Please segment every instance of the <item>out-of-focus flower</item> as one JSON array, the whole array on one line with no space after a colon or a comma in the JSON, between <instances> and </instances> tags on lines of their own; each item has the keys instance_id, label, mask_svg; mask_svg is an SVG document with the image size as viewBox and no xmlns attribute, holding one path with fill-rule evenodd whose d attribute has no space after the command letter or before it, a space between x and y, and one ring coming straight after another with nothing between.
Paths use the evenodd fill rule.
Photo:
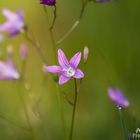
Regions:
<instances>
[{"instance_id":1,"label":"out-of-focus flower","mask_svg":"<svg viewBox=\"0 0 140 140\"><path fill-rule=\"evenodd\" d=\"M2 24L0 24L0 32L8 32L10 37L12 37L18 34L18 33L23 31L25 27L24 17L23 16L23 12L20 10L16 11L18 12L13 12L8 9L7 10L6 8L2 10L2 14L6 17L7 21Z\"/></svg>"},{"instance_id":2,"label":"out-of-focus flower","mask_svg":"<svg viewBox=\"0 0 140 140\"><path fill-rule=\"evenodd\" d=\"M64 53L60 48L58 51L58 61L60 66L55 66L57 65L51 66L44 66L44 71L53 73L60 74L59 83L61 85L65 83L72 78L74 78L79 79L84 77L84 73L79 69L77 68L80 62L81 58L81 52L77 52L70 60L71 61L68 61Z\"/></svg>"},{"instance_id":3,"label":"out-of-focus flower","mask_svg":"<svg viewBox=\"0 0 140 140\"><path fill-rule=\"evenodd\" d=\"M40 0L40 4L42 4L50 6L54 6L56 4L56 0Z\"/></svg>"},{"instance_id":4,"label":"out-of-focus flower","mask_svg":"<svg viewBox=\"0 0 140 140\"><path fill-rule=\"evenodd\" d=\"M118 89L108 88L108 94L111 100L119 107L128 107L129 106L129 102L127 98L123 95L122 91Z\"/></svg>"},{"instance_id":5,"label":"out-of-focus flower","mask_svg":"<svg viewBox=\"0 0 140 140\"><path fill-rule=\"evenodd\" d=\"M11 48L8 48L7 55L7 61L6 62L0 61L0 80L18 80L20 77L20 75L18 71L13 63L12 58L12 53L11 55L12 51Z\"/></svg>"},{"instance_id":6,"label":"out-of-focus flower","mask_svg":"<svg viewBox=\"0 0 140 140\"><path fill-rule=\"evenodd\" d=\"M87 46L86 46L85 45L83 52L84 62L85 64L88 58L89 52L89 50Z\"/></svg>"},{"instance_id":7,"label":"out-of-focus flower","mask_svg":"<svg viewBox=\"0 0 140 140\"><path fill-rule=\"evenodd\" d=\"M28 54L28 50L26 45L25 44L21 44L20 47L20 53L22 60L25 60L27 58Z\"/></svg>"}]
</instances>

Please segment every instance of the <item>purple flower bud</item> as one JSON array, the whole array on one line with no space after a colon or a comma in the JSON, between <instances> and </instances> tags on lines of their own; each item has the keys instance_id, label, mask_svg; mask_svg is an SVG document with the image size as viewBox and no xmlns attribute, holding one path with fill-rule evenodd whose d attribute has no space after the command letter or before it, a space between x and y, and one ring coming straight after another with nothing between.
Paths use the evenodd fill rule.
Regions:
<instances>
[{"instance_id":1,"label":"purple flower bud","mask_svg":"<svg viewBox=\"0 0 140 140\"><path fill-rule=\"evenodd\" d=\"M25 44L21 44L20 49L20 54L22 59L25 60L27 58L28 54L28 50L26 45Z\"/></svg>"},{"instance_id":2,"label":"purple flower bud","mask_svg":"<svg viewBox=\"0 0 140 140\"><path fill-rule=\"evenodd\" d=\"M84 62L85 64L88 58L89 52L89 50L87 46L86 46L85 45L83 52Z\"/></svg>"},{"instance_id":3,"label":"purple flower bud","mask_svg":"<svg viewBox=\"0 0 140 140\"><path fill-rule=\"evenodd\" d=\"M56 4L56 0L40 0L40 4L42 4L50 6L54 6Z\"/></svg>"},{"instance_id":4,"label":"purple flower bud","mask_svg":"<svg viewBox=\"0 0 140 140\"><path fill-rule=\"evenodd\" d=\"M128 107L129 105L129 101L128 100L119 89L108 88L108 94L111 100L119 107Z\"/></svg>"},{"instance_id":5,"label":"purple flower bud","mask_svg":"<svg viewBox=\"0 0 140 140\"><path fill-rule=\"evenodd\" d=\"M10 37L12 37L16 35L20 32L24 30L25 26L25 24L23 16L23 12L20 10L16 12L13 12L8 9L6 9L6 8L2 10L2 14L6 17L7 21L2 24L0 24L0 32L8 32Z\"/></svg>"}]
</instances>

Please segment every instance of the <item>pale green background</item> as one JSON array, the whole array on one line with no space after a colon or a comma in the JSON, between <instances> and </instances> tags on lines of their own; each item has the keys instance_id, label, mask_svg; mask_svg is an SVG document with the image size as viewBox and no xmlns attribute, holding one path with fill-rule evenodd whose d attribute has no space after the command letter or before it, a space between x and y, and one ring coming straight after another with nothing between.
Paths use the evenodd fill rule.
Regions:
<instances>
[{"instance_id":1,"label":"pale green background","mask_svg":"<svg viewBox=\"0 0 140 140\"><path fill-rule=\"evenodd\" d=\"M98 4L93 3L89 3L86 9L82 20L78 27L73 32L59 47L63 49L68 57L69 59L75 53L80 50L82 51L84 46L87 45L90 51L89 58L86 66L85 77L78 98L74 136L74 140L123 140L118 112L115 106L109 99L107 95L107 88L111 86L120 88L128 98L130 102L130 107L124 110L124 115L127 127L129 132L135 132L135 128L140 127L140 107L139 103L140 95L139 90L140 82L140 0L116 0L115 2ZM2 54L0 57L3 61L5 59L6 49L7 45L13 45L14 49L13 58L19 70L22 65L19 53L19 45L23 42L27 44L29 49L29 55L25 74L26 86L30 86L28 90L23 90L21 85L17 82L3 81L0 82L0 140L32 140L31 134L24 130L14 126L15 123L28 128L22 104L19 99L19 94L23 94L25 98L29 111L35 137L35 140L63 140L63 133L61 125L59 105L57 99L55 86L51 78L46 75L48 80L45 82L45 86L42 87L42 82L44 75L42 71L42 66L43 64L30 43L26 41L22 34L12 39L7 39L5 35L5 41L0 44ZM34 33L37 39L40 41L43 52L47 60L49 65L53 65L54 63L52 46L48 30L49 26L46 17L46 15L43 10L43 6L39 4L39 1L29 0L20 1L12 0L0 0L0 9L6 7L15 11L20 8L24 10L25 19L29 27ZM81 5L80 0L57 0L57 19L54 31L56 40L60 39L71 26L74 22L79 14ZM67 136L68 136L70 125L72 107L63 99L65 117L67 128ZM72 97L74 89L73 80L61 87L66 92L68 92L70 100ZM41 99L38 105L34 106L40 95L41 93ZM52 19L52 9L49 8L50 19ZM40 117L38 118L35 116L36 112L40 112ZM3 22L4 18L0 14L0 21Z\"/></svg>"}]
</instances>

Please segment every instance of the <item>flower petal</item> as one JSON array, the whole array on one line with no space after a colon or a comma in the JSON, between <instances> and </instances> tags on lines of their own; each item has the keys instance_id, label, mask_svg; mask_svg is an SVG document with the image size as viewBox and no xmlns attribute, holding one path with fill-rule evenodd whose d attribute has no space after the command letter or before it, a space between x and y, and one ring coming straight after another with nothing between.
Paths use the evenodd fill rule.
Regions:
<instances>
[{"instance_id":1,"label":"flower petal","mask_svg":"<svg viewBox=\"0 0 140 140\"><path fill-rule=\"evenodd\" d=\"M60 74L61 72L61 67L59 66L54 66L56 65L52 66L44 66L44 70L45 72L58 73Z\"/></svg>"},{"instance_id":2,"label":"flower petal","mask_svg":"<svg viewBox=\"0 0 140 140\"><path fill-rule=\"evenodd\" d=\"M123 95L122 91L121 91L118 89L108 88L108 94L111 100L116 103L116 105L121 107L125 107L129 106L129 102L125 96Z\"/></svg>"},{"instance_id":3,"label":"flower petal","mask_svg":"<svg viewBox=\"0 0 140 140\"><path fill-rule=\"evenodd\" d=\"M19 33L20 32L20 28L17 29L17 26L13 25L13 23L12 23L8 21L0 25L0 32L9 32L9 36L12 37Z\"/></svg>"},{"instance_id":4,"label":"flower petal","mask_svg":"<svg viewBox=\"0 0 140 140\"><path fill-rule=\"evenodd\" d=\"M81 58L81 52L76 53L72 58L71 57L70 64L76 68L80 62Z\"/></svg>"},{"instance_id":5,"label":"flower petal","mask_svg":"<svg viewBox=\"0 0 140 140\"><path fill-rule=\"evenodd\" d=\"M18 10L17 12L18 18L20 18L22 21L24 19L24 15L22 10Z\"/></svg>"},{"instance_id":6,"label":"flower petal","mask_svg":"<svg viewBox=\"0 0 140 140\"><path fill-rule=\"evenodd\" d=\"M13 20L18 17L17 16L14 12L12 12L9 10L5 8L2 10L3 15L9 20Z\"/></svg>"},{"instance_id":7,"label":"flower petal","mask_svg":"<svg viewBox=\"0 0 140 140\"><path fill-rule=\"evenodd\" d=\"M9 32L10 29L11 31L11 23L8 21L2 24L0 24L0 31L3 32Z\"/></svg>"},{"instance_id":8,"label":"flower petal","mask_svg":"<svg viewBox=\"0 0 140 140\"><path fill-rule=\"evenodd\" d=\"M69 63L64 53L61 49L58 49L58 61L60 65L60 66L64 67L68 67L69 65Z\"/></svg>"},{"instance_id":9,"label":"flower petal","mask_svg":"<svg viewBox=\"0 0 140 140\"><path fill-rule=\"evenodd\" d=\"M77 69L75 75L72 77L79 79L84 77L84 73L79 69Z\"/></svg>"},{"instance_id":10,"label":"flower petal","mask_svg":"<svg viewBox=\"0 0 140 140\"><path fill-rule=\"evenodd\" d=\"M65 83L69 80L70 80L70 78L63 75L61 75L59 79L59 84L61 85Z\"/></svg>"},{"instance_id":11,"label":"flower petal","mask_svg":"<svg viewBox=\"0 0 140 140\"><path fill-rule=\"evenodd\" d=\"M0 80L16 80L20 78L20 75L16 68L17 67L12 67L7 64L3 62L0 62Z\"/></svg>"}]
</instances>

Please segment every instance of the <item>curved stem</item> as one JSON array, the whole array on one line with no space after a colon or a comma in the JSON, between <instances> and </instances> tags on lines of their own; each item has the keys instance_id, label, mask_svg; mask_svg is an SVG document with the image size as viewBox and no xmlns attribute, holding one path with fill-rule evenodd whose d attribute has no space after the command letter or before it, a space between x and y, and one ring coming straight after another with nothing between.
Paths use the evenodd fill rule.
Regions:
<instances>
[{"instance_id":1,"label":"curved stem","mask_svg":"<svg viewBox=\"0 0 140 140\"><path fill-rule=\"evenodd\" d=\"M74 30L79 24L81 19L82 19L85 9L88 3L88 0L84 1L86 2L82 1L82 5L81 9L80 14L74 23L71 27L64 35L65 36L63 36L58 40L56 44L57 44L57 46L61 44Z\"/></svg>"},{"instance_id":2,"label":"curved stem","mask_svg":"<svg viewBox=\"0 0 140 140\"><path fill-rule=\"evenodd\" d=\"M30 128L33 139L34 140L35 139L32 125L30 121L30 116L29 118L28 110L26 104L24 100L24 97L21 90L22 89L22 85L24 85L24 77L26 65L26 61L23 61L21 72L22 78L20 79L19 84L20 84L18 90L19 88L18 92L17 92L21 102L23 106L23 108L25 115L29 128Z\"/></svg>"},{"instance_id":3,"label":"curved stem","mask_svg":"<svg viewBox=\"0 0 140 140\"><path fill-rule=\"evenodd\" d=\"M75 114L76 110L77 98L77 93L78 95L77 88L77 83L75 78L74 81L75 89L74 102L73 111L72 115L72 119L71 124L70 133L69 140L72 140L74 127Z\"/></svg>"},{"instance_id":4,"label":"curved stem","mask_svg":"<svg viewBox=\"0 0 140 140\"><path fill-rule=\"evenodd\" d=\"M32 32L30 30L30 33L28 29L25 33L25 36L26 40L30 42L36 50L40 57L40 59L41 59L43 63L47 63L47 62L40 48L40 44L36 41L34 36Z\"/></svg>"},{"instance_id":5,"label":"curved stem","mask_svg":"<svg viewBox=\"0 0 140 140\"><path fill-rule=\"evenodd\" d=\"M57 14L57 9L55 4L54 9L54 15L51 27L50 26L50 30L53 30L57 16L56 12Z\"/></svg>"},{"instance_id":6,"label":"curved stem","mask_svg":"<svg viewBox=\"0 0 140 140\"><path fill-rule=\"evenodd\" d=\"M24 130L28 132L30 132L30 129L26 128L19 124L14 122L15 121L13 121L9 119L7 118L9 117L6 117L0 114L0 119L2 119L8 122L14 126Z\"/></svg>"},{"instance_id":7,"label":"curved stem","mask_svg":"<svg viewBox=\"0 0 140 140\"><path fill-rule=\"evenodd\" d=\"M62 126L64 134L64 139L66 140L66 128L65 123L64 110L62 101L62 97L60 93L60 89L58 84L56 82L56 87L57 91L56 94L57 92L58 104L59 102L60 112L61 118Z\"/></svg>"}]
</instances>

